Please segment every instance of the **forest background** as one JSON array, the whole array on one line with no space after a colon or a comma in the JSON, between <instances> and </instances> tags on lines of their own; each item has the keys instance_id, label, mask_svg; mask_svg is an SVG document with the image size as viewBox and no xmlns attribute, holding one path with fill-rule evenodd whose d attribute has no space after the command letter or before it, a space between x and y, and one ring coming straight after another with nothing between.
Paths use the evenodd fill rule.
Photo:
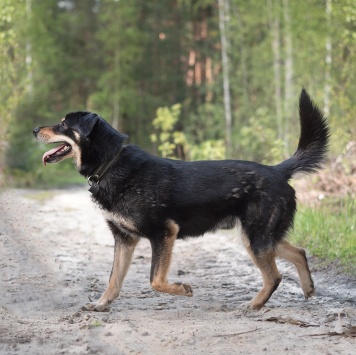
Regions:
<instances>
[{"instance_id":1,"label":"forest background","mask_svg":"<svg viewBox=\"0 0 356 355\"><path fill-rule=\"evenodd\" d=\"M330 164L328 173L338 172L333 181L324 181L324 192L334 192L334 181L342 181L340 191L347 187L327 208L327 212L348 228L349 241L347 258L356 258L355 227L355 177L356 105L356 8L353 0L151 0L0 0L0 185L33 186L51 186L84 181L68 161L45 170L41 165L41 157L46 148L34 140L31 133L34 126L57 123L68 112L82 110L97 112L119 130L129 135L129 142L137 144L155 154L188 160L234 158L274 164L291 155L295 150L299 136L298 99L303 86L328 117L332 133L329 156ZM325 226L325 215L321 215L321 225L313 229L327 228L326 234L339 226ZM335 247L335 241L329 240L329 244ZM344 157L352 156L345 164Z\"/></svg>"}]
</instances>

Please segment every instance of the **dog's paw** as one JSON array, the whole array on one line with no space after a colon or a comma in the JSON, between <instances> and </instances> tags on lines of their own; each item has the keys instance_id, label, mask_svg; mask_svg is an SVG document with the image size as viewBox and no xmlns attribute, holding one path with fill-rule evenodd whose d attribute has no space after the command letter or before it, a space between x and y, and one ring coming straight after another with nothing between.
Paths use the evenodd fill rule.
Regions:
<instances>
[{"instance_id":1,"label":"dog's paw","mask_svg":"<svg viewBox=\"0 0 356 355\"><path fill-rule=\"evenodd\" d=\"M184 287L186 294L186 296L191 297L193 296L193 291L190 285L188 284L182 284L183 288Z\"/></svg>"},{"instance_id":2,"label":"dog's paw","mask_svg":"<svg viewBox=\"0 0 356 355\"><path fill-rule=\"evenodd\" d=\"M250 302L245 302L241 304L236 308L239 310L243 311L247 311L251 309L250 306Z\"/></svg>"},{"instance_id":3,"label":"dog's paw","mask_svg":"<svg viewBox=\"0 0 356 355\"><path fill-rule=\"evenodd\" d=\"M255 304L251 302L248 306L248 309L251 310L259 310L265 305L263 304Z\"/></svg>"},{"instance_id":4,"label":"dog's paw","mask_svg":"<svg viewBox=\"0 0 356 355\"><path fill-rule=\"evenodd\" d=\"M311 285L310 289L306 291L304 291L304 295L305 299L308 299L315 295L315 289L314 285Z\"/></svg>"},{"instance_id":5,"label":"dog's paw","mask_svg":"<svg viewBox=\"0 0 356 355\"><path fill-rule=\"evenodd\" d=\"M107 303L88 303L82 307L82 310L87 311L105 312L108 312L110 309L110 305Z\"/></svg>"},{"instance_id":6,"label":"dog's paw","mask_svg":"<svg viewBox=\"0 0 356 355\"><path fill-rule=\"evenodd\" d=\"M173 285L176 285L179 291L177 294L189 297L191 297L193 296L193 292L192 287L188 284L180 283L176 283Z\"/></svg>"},{"instance_id":7,"label":"dog's paw","mask_svg":"<svg viewBox=\"0 0 356 355\"><path fill-rule=\"evenodd\" d=\"M252 311L259 310L264 306L264 304L260 305L262 304L257 303L252 300L251 301L245 302L244 302L237 307L239 310L244 311L249 311L254 310Z\"/></svg>"},{"instance_id":8,"label":"dog's paw","mask_svg":"<svg viewBox=\"0 0 356 355\"><path fill-rule=\"evenodd\" d=\"M248 301L250 302L245 302L238 306L238 309L242 311L260 310L263 306L263 305L253 303L252 301Z\"/></svg>"}]
</instances>

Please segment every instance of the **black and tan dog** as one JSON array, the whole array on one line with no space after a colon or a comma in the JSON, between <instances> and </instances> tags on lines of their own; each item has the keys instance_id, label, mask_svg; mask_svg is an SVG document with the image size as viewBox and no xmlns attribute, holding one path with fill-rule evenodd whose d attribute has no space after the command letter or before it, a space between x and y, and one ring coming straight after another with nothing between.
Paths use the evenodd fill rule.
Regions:
<instances>
[{"instance_id":1,"label":"black and tan dog","mask_svg":"<svg viewBox=\"0 0 356 355\"><path fill-rule=\"evenodd\" d=\"M152 260L150 281L153 288L159 291L177 295L192 296L192 289L188 284L170 283L167 279L175 239L199 236L219 228L230 229L238 223L242 226L244 244L253 261L262 273L263 287L249 304L251 309L259 309L266 303L281 281L281 276L276 267L275 258L282 257L293 263L297 268L305 298L310 298L314 293L314 287L304 250L293 246L286 239L287 232L292 225L296 207L295 191L287 182L296 172L314 172L319 168L325 157L329 134L328 127L323 115L310 99L307 93L303 90L300 97L300 115L301 133L298 148L292 157L275 166L267 166L253 162L234 160L187 162L160 158L151 155L134 145L123 145L126 135L118 132L99 116L93 113L85 112L70 113L56 126L35 128L33 132L37 139L46 143L60 143L57 147L43 154L43 164L57 162L72 157L80 174L88 178L94 201L100 205L115 239L114 261L108 287L98 301L85 306L87 310L103 311L109 309L111 302L118 297L136 245L141 238L148 238L152 247Z\"/></svg>"}]
</instances>

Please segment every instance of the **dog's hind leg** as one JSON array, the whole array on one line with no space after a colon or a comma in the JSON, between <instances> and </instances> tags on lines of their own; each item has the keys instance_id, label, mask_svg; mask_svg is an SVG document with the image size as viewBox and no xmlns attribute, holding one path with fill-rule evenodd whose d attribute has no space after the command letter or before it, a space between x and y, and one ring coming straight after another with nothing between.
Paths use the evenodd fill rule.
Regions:
<instances>
[{"instance_id":1,"label":"dog's hind leg","mask_svg":"<svg viewBox=\"0 0 356 355\"><path fill-rule=\"evenodd\" d=\"M193 294L190 285L179 283L169 283L167 280L172 254L172 250L179 231L178 225L172 221L167 223L166 234L163 240L151 240L152 252L151 274L150 279L151 285L155 290L171 294L186 296L192 296Z\"/></svg>"},{"instance_id":2,"label":"dog's hind leg","mask_svg":"<svg viewBox=\"0 0 356 355\"><path fill-rule=\"evenodd\" d=\"M285 259L294 264L297 269L303 291L305 298L309 298L314 295L315 291L314 285L309 268L306 256L304 249L296 247L292 245L288 242L284 240L278 244L276 248L276 252L277 256Z\"/></svg>"},{"instance_id":3,"label":"dog's hind leg","mask_svg":"<svg viewBox=\"0 0 356 355\"><path fill-rule=\"evenodd\" d=\"M278 287L280 282L281 282L282 278L277 268L275 260L275 253L272 249L268 249L264 251L261 251L257 254L253 251L248 241L244 237L244 244L251 258L255 264L260 270L262 275L263 281L263 287L257 294L249 303L249 308L256 310L261 309L269 299L273 293Z\"/></svg>"},{"instance_id":4,"label":"dog's hind leg","mask_svg":"<svg viewBox=\"0 0 356 355\"><path fill-rule=\"evenodd\" d=\"M111 227L115 238L114 257L113 265L112 270L110 276L109 283L106 290L100 298L99 300L94 303L89 303L83 307L84 310L97 311L101 312L106 311L110 309L110 305L114 299L118 297L125 277L129 267L131 263L133 253L136 246L139 240L139 237L131 237L127 235L121 237L118 230L114 233L113 227Z\"/></svg>"}]
</instances>

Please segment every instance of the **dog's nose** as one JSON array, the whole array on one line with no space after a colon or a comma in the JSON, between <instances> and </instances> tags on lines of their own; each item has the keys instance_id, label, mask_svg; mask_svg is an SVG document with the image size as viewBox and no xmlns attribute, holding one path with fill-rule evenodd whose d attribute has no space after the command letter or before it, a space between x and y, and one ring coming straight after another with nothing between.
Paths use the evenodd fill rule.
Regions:
<instances>
[{"instance_id":1,"label":"dog's nose","mask_svg":"<svg viewBox=\"0 0 356 355\"><path fill-rule=\"evenodd\" d=\"M36 136L40 130L40 129L41 128L37 127L33 129L33 134Z\"/></svg>"}]
</instances>

